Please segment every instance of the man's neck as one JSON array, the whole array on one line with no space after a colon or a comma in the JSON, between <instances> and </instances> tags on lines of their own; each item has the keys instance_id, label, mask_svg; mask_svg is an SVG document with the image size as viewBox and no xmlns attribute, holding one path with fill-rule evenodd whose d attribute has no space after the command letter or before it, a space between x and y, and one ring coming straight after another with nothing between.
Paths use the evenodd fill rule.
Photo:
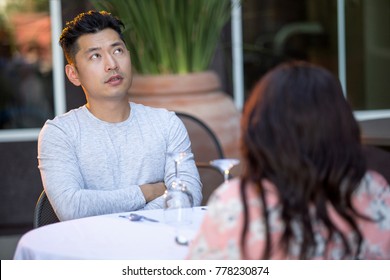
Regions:
<instances>
[{"instance_id":1,"label":"man's neck","mask_svg":"<svg viewBox=\"0 0 390 280\"><path fill-rule=\"evenodd\" d=\"M93 102L87 102L86 106L91 113L97 118L103 121L112 123L116 123L125 121L129 117L130 113L130 107L128 102L112 102L108 101L106 102L101 102L97 103Z\"/></svg>"}]
</instances>

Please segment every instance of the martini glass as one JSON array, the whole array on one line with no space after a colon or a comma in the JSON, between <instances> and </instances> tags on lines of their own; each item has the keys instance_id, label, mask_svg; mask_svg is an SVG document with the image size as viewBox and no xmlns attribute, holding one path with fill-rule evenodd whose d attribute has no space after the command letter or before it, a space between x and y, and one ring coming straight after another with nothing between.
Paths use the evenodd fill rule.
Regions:
<instances>
[{"instance_id":1,"label":"martini glass","mask_svg":"<svg viewBox=\"0 0 390 280\"><path fill-rule=\"evenodd\" d=\"M175 178L171 185L167 189L164 195L164 216L165 222L175 228L175 240L177 244L182 245L189 245L189 240L186 234L186 228L192 223L193 201L193 196L188 190L185 184L180 177L180 165L187 155L185 152L181 152L168 155L174 160L175 168Z\"/></svg>"},{"instance_id":2,"label":"martini glass","mask_svg":"<svg viewBox=\"0 0 390 280\"><path fill-rule=\"evenodd\" d=\"M224 176L224 182L227 183L229 179L230 171L233 167L239 164L240 162L238 159L228 158L224 159L219 159L213 160L209 163L213 166L216 167L223 172Z\"/></svg>"}]
</instances>

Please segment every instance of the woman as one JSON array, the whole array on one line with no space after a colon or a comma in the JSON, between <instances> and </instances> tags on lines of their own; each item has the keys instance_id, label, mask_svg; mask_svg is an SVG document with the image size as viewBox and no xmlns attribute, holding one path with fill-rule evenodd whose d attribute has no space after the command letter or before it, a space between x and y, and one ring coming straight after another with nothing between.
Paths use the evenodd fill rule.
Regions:
<instances>
[{"instance_id":1,"label":"woman","mask_svg":"<svg viewBox=\"0 0 390 280\"><path fill-rule=\"evenodd\" d=\"M325 69L303 62L292 62L277 66L259 81L245 107L242 124L242 154L245 164L243 175L218 188L210 198L209 207L199 233L191 245L188 258L196 259L390 259L390 189L385 179L378 173L367 169L360 142L359 127L347 102L343 96L341 87L337 79Z\"/></svg>"}]
</instances>

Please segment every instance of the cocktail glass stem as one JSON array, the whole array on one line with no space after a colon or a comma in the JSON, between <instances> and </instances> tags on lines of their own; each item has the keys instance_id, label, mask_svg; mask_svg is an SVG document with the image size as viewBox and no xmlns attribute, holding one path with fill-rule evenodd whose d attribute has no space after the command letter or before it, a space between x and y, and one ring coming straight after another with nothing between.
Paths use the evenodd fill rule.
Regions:
<instances>
[{"instance_id":1,"label":"cocktail glass stem","mask_svg":"<svg viewBox=\"0 0 390 280\"><path fill-rule=\"evenodd\" d=\"M237 159L227 158L229 159L219 159L213 160L209 163L212 165L216 167L223 172L224 178L224 182L226 183L228 182L231 168L239 164L240 161Z\"/></svg>"},{"instance_id":2,"label":"cocktail glass stem","mask_svg":"<svg viewBox=\"0 0 390 280\"><path fill-rule=\"evenodd\" d=\"M229 179L230 170L226 169L224 171L224 182L227 183Z\"/></svg>"}]
</instances>

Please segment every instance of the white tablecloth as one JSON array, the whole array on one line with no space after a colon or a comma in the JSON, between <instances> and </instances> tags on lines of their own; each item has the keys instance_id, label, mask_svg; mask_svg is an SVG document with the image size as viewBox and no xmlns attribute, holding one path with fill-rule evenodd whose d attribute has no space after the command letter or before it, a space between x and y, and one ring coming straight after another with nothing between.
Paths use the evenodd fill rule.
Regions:
<instances>
[{"instance_id":1,"label":"white tablecloth","mask_svg":"<svg viewBox=\"0 0 390 280\"><path fill-rule=\"evenodd\" d=\"M15 252L14 259L39 259L43 260L50 259L86 259L90 260L97 259L113 259L117 260L124 259L136 259L140 260L153 259L185 259L189 247L176 244L174 230L172 226L165 224L163 210L150 210L135 212L160 221L157 223L146 221L133 222L118 216L130 213L113 214L91 217L52 224L32 230L23 235L18 244ZM190 238L194 237L199 227L205 212L205 207L194 207L193 223L186 228L187 233Z\"/></svg>"}]
</instances>

